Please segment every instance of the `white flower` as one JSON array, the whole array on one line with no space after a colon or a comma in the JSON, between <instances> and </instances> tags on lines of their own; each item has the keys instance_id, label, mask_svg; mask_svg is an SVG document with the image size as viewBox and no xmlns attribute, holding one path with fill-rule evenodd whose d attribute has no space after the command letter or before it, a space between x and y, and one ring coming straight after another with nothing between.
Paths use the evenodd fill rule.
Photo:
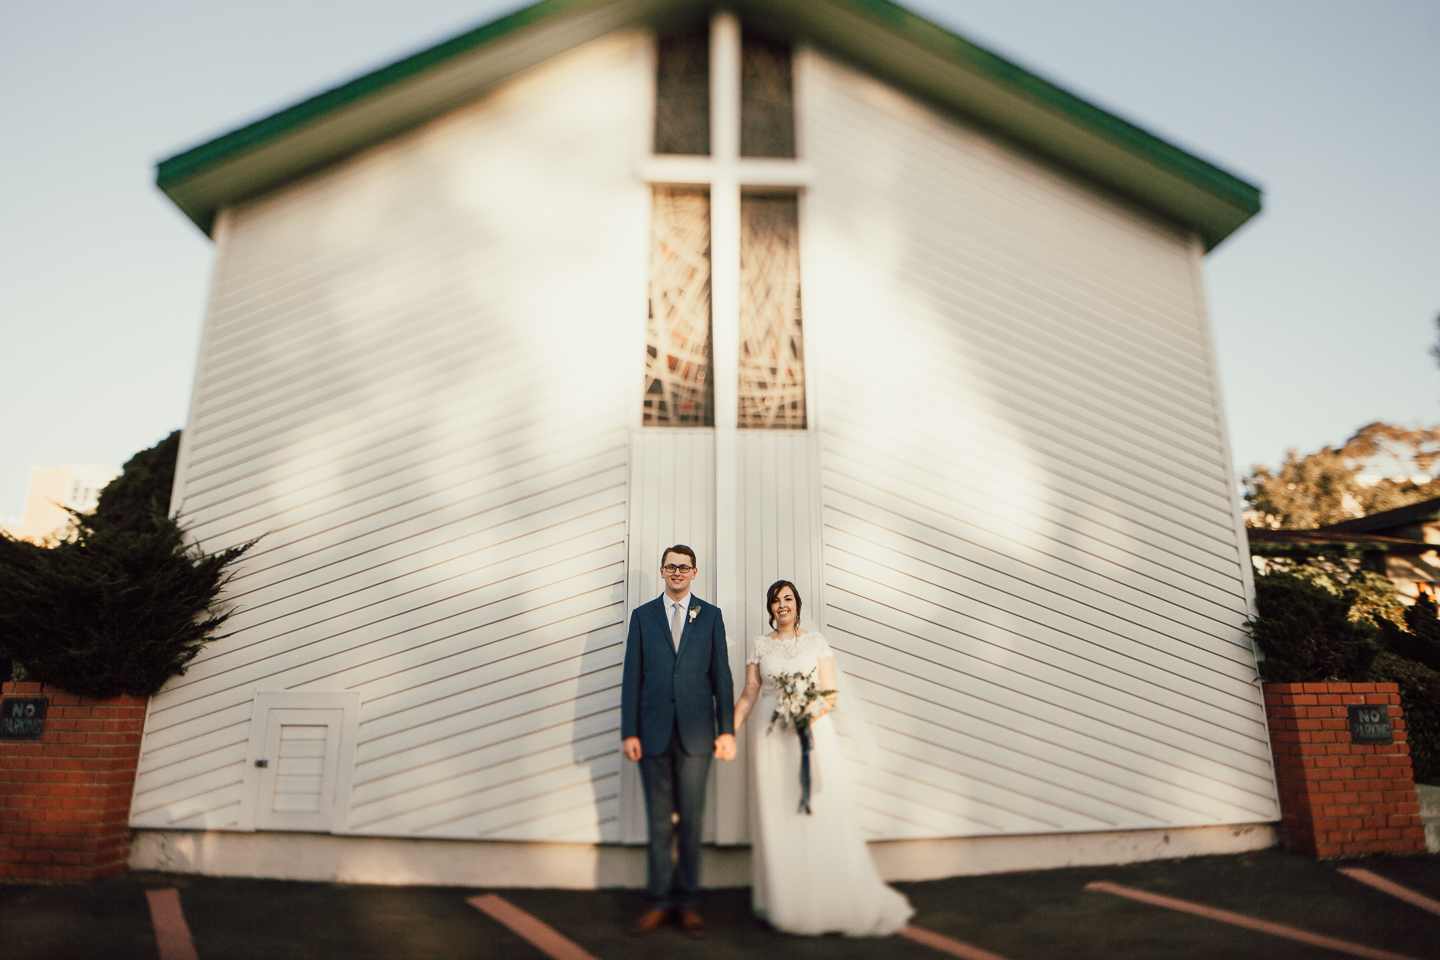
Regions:
<instances>
[{"instance_id":1,"label":"white flower","mask_svg":"<svg viewBox=\"0 0 1440 960\"><path fill-rule=\"evenodd\" d=\"M698 605L691 607L688 612L690 622L692 622L696 619L701 609Z\"/></svg>"}]
</instances>

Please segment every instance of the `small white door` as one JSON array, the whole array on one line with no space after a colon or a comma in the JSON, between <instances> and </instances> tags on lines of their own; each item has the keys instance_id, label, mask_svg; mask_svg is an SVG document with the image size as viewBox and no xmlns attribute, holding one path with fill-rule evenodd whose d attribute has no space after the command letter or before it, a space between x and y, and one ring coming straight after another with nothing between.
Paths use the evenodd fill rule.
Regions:
<instances>
[{"instance_id":1,"label":"small white door","mask_svg":"<svg viewBox=\"0 0 1440 960\"><path fill-rule=\"evenodd\" d=\"M260 789L255 824L258 829L330 831L333 821L336 773L344 711L332 709L268 710L264 757L260 758Z\"/></svg>"},{"instance_id":2,"label":"small white door","mask_svg":"<svg viewBox=\"0 0 1440 960\"><path fill-rule=\"evenodd\" d=\"M349 785L353 768L354 740L358 717L358 693L288 693L257 693L247 765L245 800L242 806L242 825L253 829L329 832L343 831L348 810Z\"/></svg>"}]
</instances>

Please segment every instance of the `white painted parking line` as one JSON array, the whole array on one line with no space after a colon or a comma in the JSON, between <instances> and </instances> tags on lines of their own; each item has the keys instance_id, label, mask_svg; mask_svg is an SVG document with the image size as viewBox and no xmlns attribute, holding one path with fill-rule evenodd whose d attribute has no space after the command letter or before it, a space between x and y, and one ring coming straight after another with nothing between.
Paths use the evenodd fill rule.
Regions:
<instances>
[{"instance_id":1,"label":"white painted parking line","mask_svg":"<svg viewBox=\"0 0 1440 960\"><path fill-rule=\"evenodd\" d=\"M598 960L593 955L543 922L495 894L486 894L468 898L467 903L501 923L526 940L553 960Z\"/></svg>"},{"instance_id":2,"label":"white painted parking line","mask_svg":"<svg viewBox=\"0 0 1440 960\"><path fill-rule=\"evenodd\" d=\"M1407 956L1321 935L1286 925L1261 920L1241 914L1111 883L1098 881L1087 884L1086 889L1108 893L1145 903L1242 927L1370 960L1415 960Z\"/></svg>"},{"instance_id":3,"label":"white painted parking line","mask_svg":"<svg viewBox=\"0 0 1440 960\"><path fill-rule=\"evenodd\" d=\"M1440 915L1440 902L1418 893L1362 868L1338 868L1339 872L1429 912Z\"/></svg>"},{"instance_id":4,"label":"white painted parking line","mask_svg":"<svg viewBox=\"0 0 1440 960\"><path fill-rule=\"evenodd\" d=\"M177 888L149 889L145 891L152 919L152 923L158 946L160 960L198 960L189 928L183 915Z\"/></svg>"},{"instance_id":5,"label":"white painted parking line","mask_svg":"<svg viewBox=\"0 0 1440 960\"><path fill-rule=\"evenodd\" d=\"M1007 960L1004 957L935 932L922 928L907 925L899 931L899 935L918 943L962 960Z\"/></svg>"}]
</instances>

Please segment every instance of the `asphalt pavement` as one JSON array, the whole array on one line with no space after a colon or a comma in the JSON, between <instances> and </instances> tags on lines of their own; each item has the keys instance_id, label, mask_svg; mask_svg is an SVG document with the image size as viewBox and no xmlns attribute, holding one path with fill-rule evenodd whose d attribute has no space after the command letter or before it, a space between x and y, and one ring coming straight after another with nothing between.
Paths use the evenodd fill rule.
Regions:
<instances>
[{"instance_id":1,"label":"asphalt pavement","mask_svg":"<svg viewBox=\"0 0 1440 960\"><path fill-rule=\"evenodd\" d=\"M495 958L593 957L597 960L671 960L754 956L835 960L990 955L1007 960L1100 960L1264 958L1273 960L1354 956L1440 958L1440 855L1321 862L1272 850L1240 855L1192 858L1113 867L1085 867L897 884L916 908L916 936L866 939L796 937L775 932L752 917L748 890L708 891L701 902L710 936L697 941L672 928L637 939L624 931L627 921L645 907L640 892L375 886L131 873L88 885L0 885L0 956L9 960L179 960L146 891L157 899L177 897L186 934L199 960ZM468 902L481 894L496 894L524 923L508 925ZM1341 872L1343 868L1368 870L1370 884Z\"/></svg>"}]
</instances>

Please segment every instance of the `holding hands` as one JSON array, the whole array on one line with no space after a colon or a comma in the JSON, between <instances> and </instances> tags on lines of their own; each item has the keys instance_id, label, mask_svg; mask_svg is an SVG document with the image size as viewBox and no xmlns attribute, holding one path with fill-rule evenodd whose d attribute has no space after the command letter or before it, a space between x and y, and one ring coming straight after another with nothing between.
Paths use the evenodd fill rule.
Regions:
<instances>
[{"instance_id":1,"label":"holding hands","mask_svg":"<svg viewBox=\"0 0 1440 960\"><path fill-rule=\"evenodd\" d=\"M734 759L737 754L737 744L734 736L729 734L716 737L714 743L714 755L719 759L727 761ZM643 754L641 741L639 737L629 737L622 741L623 752L626 758L632 761L639 761Z\"/></svg>"}]
</instances>

